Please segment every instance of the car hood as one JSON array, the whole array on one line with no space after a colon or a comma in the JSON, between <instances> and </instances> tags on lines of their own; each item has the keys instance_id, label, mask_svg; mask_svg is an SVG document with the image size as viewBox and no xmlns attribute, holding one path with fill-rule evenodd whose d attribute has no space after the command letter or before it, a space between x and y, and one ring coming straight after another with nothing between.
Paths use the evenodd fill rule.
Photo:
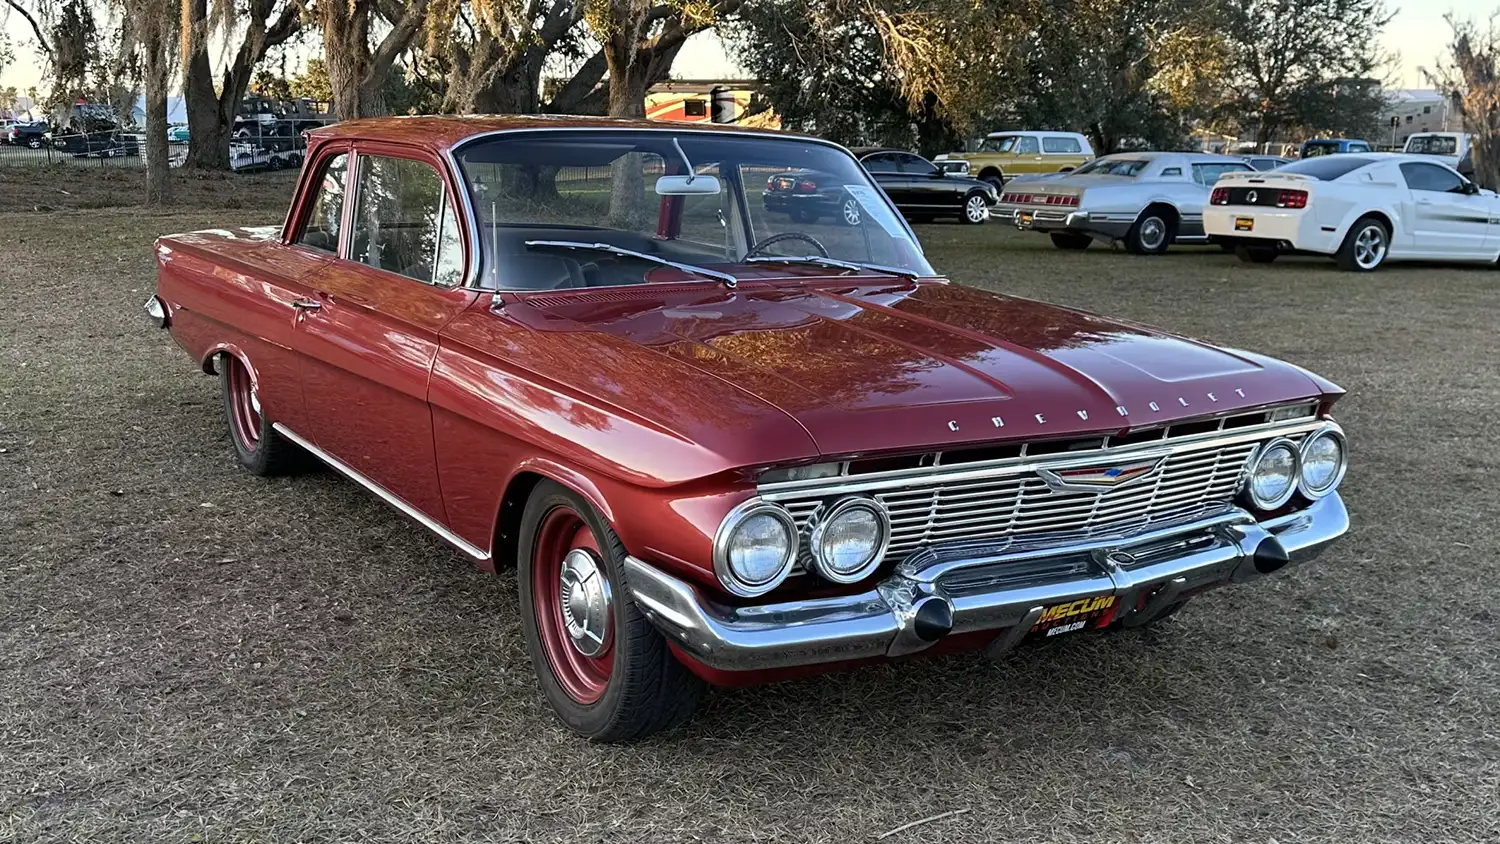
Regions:
<instances>
[{"instance_id":1,"label":"car hood","mask_svg":"<svg viewBox=\"0 0 1500 844\"><path fill-rule=\"evenodd\" d=\"M735 291L704 289L694 295L674 294L669 304L643 290L584 292L526 297L506 308L507 316L539 330L591 333L612 356L611 403L631 404L620 375L647 369L653 373L651 394L638 404L673 407L672 389L682 389L681 406L697 406L721 392L720 406L744 408L750 399L788 415L809 434L819 453L826 456L927 448L1011 438L1033 439L1153 427L1178 419L1313 397L1336 388L1292 365L1073 310L941 282L913 284L743 284ZM635 361L620 360L621 349L634 349ZM573 343L585 362L588 343Z\"/></svg>"}]
</instances>

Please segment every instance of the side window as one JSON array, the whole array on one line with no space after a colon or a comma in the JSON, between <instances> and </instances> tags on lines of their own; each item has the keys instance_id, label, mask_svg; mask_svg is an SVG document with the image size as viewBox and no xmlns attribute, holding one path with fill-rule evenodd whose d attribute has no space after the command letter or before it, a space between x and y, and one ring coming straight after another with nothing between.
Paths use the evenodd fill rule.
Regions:
<instances>
[{"instance_id":1,"label":"side window","mask_svg":"<svg viewBox=\"0 0 1500 844\"><path fill-rule=\"evenodd\" d=\"M1067 137L1047 136L1042 139L1042 148L1044 152L1055 154L1076 154L1081 153L1081 146L1076 139Z\"/></svg>"},{"instance_id":2,"label":"side window","mask_svg":"<svg viewBox=\"0 0 1500 844\"><path fill-rule=\"evenodd\" d=\"M1350 144L1348 151L1351 153L1366 153L1370 152L1369 146L1360 142L1359 144Z\"/></svg>"},{"instance_id":3,"label":"side window","mask_svg":"<svg viewBox=\"0 0 1500 844\"><path fill-rule=\"evenodd\" d=\"M924 175L931 173L935 169L934 165L919 156L907 154L897 155L899 167L902 173Z\"/></svg>"},{"instance_id":4,"label":"side window","mask_svg":"<svg viewBox=\"0 0 1500 844\"><path fill-rule=\"evenodd\" d=\"M1444 168L1424 163L1405 163L1401 165L1401 170L1409 188L1415 190L1438 192L1452 192L1457 193L1462 191L1463 183L1459 176Z\"/></svg>"},{"instance_id":5,"label":"side window","mask_svg":"<svg viewBox=\"0 0 1500 844\"><path fill-rule=\"evenodd\" d=\"M1015 153L1023 155L1032 155L1039 154L1039 146L1037 138L1029 136L1019 138L1016 144Z\"/></svg>"},{"instance_id":6,"label":"side window","mask_svg":"<svg viewBox=\"0 0 1500 844\"><path fill-rule=\"evenodd\" d=\"M1179 167L1170 167L1168 168L1164 168L1161 175L1164 177L1173 176L1182 176L1182 169Z\"/></svg>"},{"instance_id":7,"label":"side window","mask_svg":"<svg viewBox=\"0 0 1500 844\"><path fill-rule=\"evenodd\" d=\"M870 173L894 173L899 171L895 156L885 153L876 153L868 156L861 161Z\"/></svg>"},{"instance_id":8,"label":"side window","mask_svg":"<svg viewBox=\"0 0 1500 844\"><path fill-rule=\"evenodd\" d=\"M1194 180L1205 186L1213 186L1221 176L1227 173L1245 171L1250 169L1247 165L1239 164L1217 163L1213 164L1197 164L1192 166Z\"/></svg>"},{"instance_id":9,"label":"side window","mask_svg":"<svg viewBox=\"0 0 1500 844\"><path fill-rule=\"evenodd\" d=\"M328 159L316 187L317 193L303 230L296 242L307 247L336 254L338 249L340 227L343 213L348 157L348 153L340 153Z\"/></svg>"},{"instance_id":10,"label":"side window","mask_svg":"<svg viewBox=\"0 0 1500 844\"><path fill-rule=\"evenodd\" d=\"M462 250L457 221L446 198L442 180L432 166L415 160L360 154L350 255L351 260L427 283L456 284L461 274Z\"/></svg>"}]
</instances>

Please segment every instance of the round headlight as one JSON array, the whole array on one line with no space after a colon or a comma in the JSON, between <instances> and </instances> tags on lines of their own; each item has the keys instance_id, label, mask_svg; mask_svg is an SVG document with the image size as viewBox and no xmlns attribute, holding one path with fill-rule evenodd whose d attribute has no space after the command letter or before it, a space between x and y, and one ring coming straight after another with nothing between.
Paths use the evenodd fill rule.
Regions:
<instances>
[{"instance_id":1,"label":"round headlight","mask_svg":"<svg viewBox=\"0 0 1500 844\"><path fill-rule=\"evenodd\" d=\"M1303 495L1310 499L1318 499L1332 492L1342 480L1347 467L1346 444L1342 431L1336 427L1330 426L1314 432L1303 441L1300 451L1301 470L1299 487Z\"/></svg>"},{"instance_id":2,"label":"round headlight","mask_svg":"<svg viewBox=\"0 0 1500 844\"><path fill-rule=\"evenodd\" d=\"M811 550L818 575L837 583L852 583L866 577L878 567L889 541L889 519L883 507L870 498L847 498L837 503L818 520L810 538Z\"/></svg>"},{"instance_id":3,"label":"round headlight","mask_svg":"<svg viewBox=\"0 0 1500 844\"><path fill-rule=\"evenodd\" d=\"M1295 444L1284 438L1279 438L1264 445L1255 457L1251 467L1246 487L1251 502L1259 509L1270 510L1280 507L1288 501L1295 490L1298 482L1299 466L1299 456Z\"/></svg>"},{"instance_id":4,"label":"round headlight","mask_svg":"<svg viewBox=\"0 0 1500 844\"><path fill-rule=\"evenodd\" d=\"M797 528L790 514L783 508L775 504L754 500L732 510L718 529L714 547L715 569L721 582L731 593L744 597L754 597L770 591L780 584L790 572L796 546Z\"/></svg>"}]
</instances>

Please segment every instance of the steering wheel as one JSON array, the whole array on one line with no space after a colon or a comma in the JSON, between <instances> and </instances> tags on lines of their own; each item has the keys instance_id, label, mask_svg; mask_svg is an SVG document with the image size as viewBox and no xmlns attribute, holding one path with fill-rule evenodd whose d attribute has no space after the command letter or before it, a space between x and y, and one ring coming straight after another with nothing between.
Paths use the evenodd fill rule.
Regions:
<instances>
[{"instance_id":1,"label":"steering wheel","mask_svg":"<svg viewBox=\"0 0 1500 844\"><path fill-rule=\"evenodd\" d=\"M767 237L754 244L746 253L744 257L748 259L755 256L768 247L777 243L789 240L801 240L811 245L817 251L818 257L829 258L829 252L817 239L810 235L800 232L785 232Z\"/></svg>"}]
</instances>

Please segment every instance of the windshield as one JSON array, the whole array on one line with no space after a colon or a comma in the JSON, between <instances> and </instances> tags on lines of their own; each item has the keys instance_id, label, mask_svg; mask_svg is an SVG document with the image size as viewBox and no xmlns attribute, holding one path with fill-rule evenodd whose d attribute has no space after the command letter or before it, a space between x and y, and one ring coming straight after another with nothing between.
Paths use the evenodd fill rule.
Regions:
<instances>
[{"instance_id":1,"label":"windshield","mask_svg":"<svg viewBox=\"0 0 1500 844\"><path fill-rule=\"evenodd\" d=\"M1341 144L1337 141L1323 141L1321 142L1308 142L1304 144L1302 151L1302 158L1338 154Z\"/></svg>"},{"instance_id":2,"label":"windshield","mask_svg":"<svg viewBox=\"0 0 1500 844\"><path fill-rule=\"evenodd\" d=\"M1409 138L1405 149L1405 153L1419 154L1442 155L1448 156L1457 155L1458 145L1458 139L1454 137L1433 135L1416 135Z\"/></svg>"},{"instance_id":3,"label":"windshield","mask_svg":"<svg viewBox=\"0 0 1500 844\"><path fill-rule=\"evenodd\" d=\"M836 147L794 138L758 137L691 130L581 130L504 133L461 146L455 154L476 215L480 287L499 290L539 290L695 281L727 275L735 279L806 274L828 275L849 272L833 264L815 265L755 259L818 257L850 264L887 268L918 276L934 275L909 229L852 155Z\"/></svg>"},{"instance_id":4,"label":"windshield","mask_svg":"<svg viewBox=\"0 0 1500 844\"><path fill-rule=\"evenodd\" d=\"M1079 175L1088 174L1121 176L1133 178L1140 174L1149 164L1149 160L1122 158L1100 158L1084 164L1072 172Z\"/></svg>"},{"instance_id":5,"label":"windshield","mask_svg":"<svg viewBox=\"0 0 1500 844\"><path fill-rule=\"evenodd\" d=\"M1315 157L1291 163L1277 169L1277 173L1291 173L1305 175L1318 180L1329 181L1335 180L1349 173L1373 163L1376 159L1368 156L1346 155Z\"/></svg>"},{"instance_id":6,"label":"windshield","mask_svg":"<svg viewBox=\"0 0 1500 844\"><path fill-rule=\"evenodd\" d=\"M997 152L1004 153L1013 151L1016 144L1022 136L1016 135L1001 135L997 136L989 136L982 141L979 147L979 151L986 152Z\"/></svg>"}]
</instances>

